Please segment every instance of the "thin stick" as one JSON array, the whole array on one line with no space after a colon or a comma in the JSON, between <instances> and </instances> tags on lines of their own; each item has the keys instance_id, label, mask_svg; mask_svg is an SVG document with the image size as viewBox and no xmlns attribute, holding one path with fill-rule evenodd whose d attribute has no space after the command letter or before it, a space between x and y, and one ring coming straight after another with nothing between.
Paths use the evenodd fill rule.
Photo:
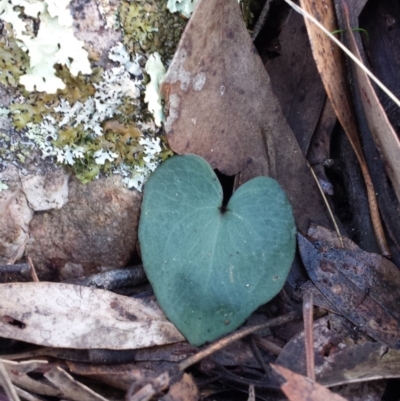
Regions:
<instances>
[{"instance_id":1,"label":"thin stick","mask_svg":"<svg viewBox=\"0 0 400 401\"><path fill-rule=\"evenodd\" d=\"M317 185L325 204L327 208L332 221L338 236L341 247L344 248L344 246L343 239L336 221L328 201L325 194L313 169L307 161L307 164Z\"/></svg>"},{"instance_id":2,"label":"thin stick","mask_svg":"<svg viewBox=\"0 0 400 401\"><path fill-rule=\"evenodd\" d=\"M263 28L267 18L270 7L272 0L267 0L263 7L259 17L254 27L251 37L253 41L254 42L262 29Z\"/></svg>"},{"instance_id":3,"label":"thin stick","mask_svg":"<svg viewBox=\"0 0 400 401\"><path fill-rule=\"evenodd\" d=\"M365 67L363 63L359 61L357 57L345 46L328 31L320 22L307 12L303 9L294 3L290 0L285 0L293 9L311 21L319 28L334 42L364 71L387 95L399 108L400 106L400 100L371 72Z\"/></svg>"},{"instance_id":4,"label":"thin stick","mask_svg":"<svg viewBox=\"0 0 400 401\"><path fill-rule=\"evenodd\" d=\"M298 313L292 312L286 315L272 319L264 323L249 327L243 329L233 333L225 337L213 344L200 351L196 354L191 356L184 360L178 365L180 371L183 371L194 364L218 351L232 343L253 333L259 330L268 328L280 325L286 323L295 319L299 317Z\"/></svg>"},{"instance_id":5,"label":"thin stick","mask_svg":"<svg viewBox=\"0 0 400 401\"><path fill-rule=\"evenodd\" d=\"M31 258L28 255L27 259L30 267L30 274L33 282L39 282L39 280L33 263Z\"/></svg>"},{"instance_id":6,"label":"thin stick","mask_svg":"<svg viewBox=\"0 0 400 401\"><path fill-rule=\"evenodd\" d=\"M304 325L305 341L306 357L307 377L315 382L315 374L314 351L314 346L313 323L313 294L310 292L306 292L303 297L303 317Z\"/></svg>"},{"instance_id":7,"label":"thin stick","mask_svg":"<svg viewBox=\"0 0 400 401\"><path fill-rule=\"evenodd\" d=\"M252 383L249 387L249 396L247 401L256 401L256 397L255 388L253 384Z\"/></svg>"},{"instance_id":8,"label":"thin stick","mask_svg":"<svg viewBox=\"0 0 400 401\"><path fill-rule=\"evenodd\" d=\"M274 355L278 356L282 351L282 347L269 340L268 339L256 336L255 341L258 347L262 348L262 349L271 353Z\"/></svg>"}]
</instances>

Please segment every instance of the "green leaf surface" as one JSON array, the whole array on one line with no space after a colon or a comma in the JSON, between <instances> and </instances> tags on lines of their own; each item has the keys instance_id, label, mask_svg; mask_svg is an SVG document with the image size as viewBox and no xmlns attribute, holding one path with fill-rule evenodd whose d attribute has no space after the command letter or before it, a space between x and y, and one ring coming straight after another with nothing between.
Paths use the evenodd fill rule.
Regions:
<instances>
[{"instance_id":1,"label":"green leaf surface","mask_svg":"<svg viewBox=\"0 0 400 401\"><path fill-rule=\"evenodd\" d=\"M168 317L192 344L197 345L210 341L237 328L256 308L272 299L283 286L293 261L295 246L295 224L291 207L284 192L276 181L267 177L257 177L241 186L232 196L225 210L222 206L223 194L218 178L208 163L200 157L192 155L182 155L168 159L154 172L145 185L139 231L139 237L144 268L155 292L158 302Z\"/></svg>"}]
</instances>

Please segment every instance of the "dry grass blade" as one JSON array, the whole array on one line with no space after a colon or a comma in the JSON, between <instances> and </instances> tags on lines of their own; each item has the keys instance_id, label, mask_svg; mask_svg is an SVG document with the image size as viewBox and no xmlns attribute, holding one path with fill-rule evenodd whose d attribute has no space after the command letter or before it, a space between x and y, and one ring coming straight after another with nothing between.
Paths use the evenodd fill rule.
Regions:
<instances>
[{"instance_id":1,"label":"dry grass blade","mask_svg":"<svg viewBox=\"0 0 400 401\"><path fill-rule=\"evenodd\" d=\"M365 113L367 121L377 147L386 163L386 170L394 189L398 200L400 201L400 142L375 92L367 75L364 70L360 68L356 68L357 85L359 90L362 103ZM347 6L345 4L345 11L347 31L349 38L349 44L350 48L356 57L361 61L361 56L359 51L353 34L350 25Z\"/></svg>"},{"instance_id":2,"label":"dry grass blade","mask_svg":"<svg viewBox=\"0 0 400 401\"><path fill-rule=\"evenodd\" d=\"M55 386L60 389L64 397L69 399L73 401L109 401L99 394L95 392L88 387L77 381L70 375L65 371L59 367L56 367L43 375Z\"/></svg>"},{"instance_id":3,"label":"dry grass blade","mask_svg":"<svg viewBox=\"0 0 400 401\"><path fill-rule=\"evenodd\" d=\"M20 401L20 399L12 383L4 366L2 362L0 362L0 384L3 388L7 396L10 400L11 401Z\"/></svg>"},{"instance_id":4,"label":"dry grass blade","mask_svg":"<svg viewBox=\"0 0 400 401\"><path fill-rule=\"evenodd\" d=\"M308 16L317 15L320 24L316 25L314 17L312 23L307 16L305 20L315 61L326 91L338 118L350 141L359 162L366 186L372 222L380 250L384 255L389 256L390 252L386 240L380 216L375 192L362 149L360 141L349 89L346 79L346 73L343 56L338 47L333 45L329 37L320 31L320 25L324 26L327 31L333 31L337 30L335 19L334 8L331 0L326 0L319 2L313 2L309 0L301 0L300 3L302 7L301 13ZM284 0L288 3L296 10L300 12L298 7L289 0Z\"/></svg>"},{"instance_id":5,"label":"dry grass blade","mask_svg":"<svg viewBox=\"0 0 400 401\"><path fill-rule=\"evenodd\" d=\"M365 72L387 95L390 99L394 101L396 105L400 107L400 100L370 71L368 69L357 57L338 40L331 32L318 22L318 20L290 0L285 0L293 9L314 23L320 29L335 43Z\"/></svg>"},{"instance_id":6,"label":"dry grass blade","mask_svg":"<svg viewBox=\"0 0 400 401\"><path fill-rule=\"evenodd\" d=\"M318 178L315 173L312 167L307 163L309 168L316 183L327 208L333 224L338 235L338 237L342 247L344 247L343 242L343 240L338 226L334 215L330 206L327 198L319 182Z\"/></svg>"}]
</instances>

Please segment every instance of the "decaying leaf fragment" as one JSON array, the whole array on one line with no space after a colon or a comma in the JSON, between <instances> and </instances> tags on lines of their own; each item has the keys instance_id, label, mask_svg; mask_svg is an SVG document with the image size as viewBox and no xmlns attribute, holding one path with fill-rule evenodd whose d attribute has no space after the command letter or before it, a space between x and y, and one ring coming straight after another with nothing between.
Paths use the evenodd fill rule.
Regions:
<instances>
[{"instance_id":1,"label":"decaying leaf fragment","mask_svg":"<svg viewBox=\"0 0 400 401\"><path fill-rule=\"evenodd\" d=\"M67 398L73 401L107 401L107 399L102 396L83 384L76 380L69 374L66 371L59 367L55 367L48 372L44 374L44 377L52 383L56 387L62 391L63 397Z\"/></svg>"},{"instance_id":2,"label":"decaying leaf fragment","mask_svg":"<svg viewBox=\"0 0 400 401\"><path fill-rule=\"evenodd\" d=\"M298 234L298 240L301 257L311 279L316 286L341 314L373 338L393 348L400 348L400 315L398 306L400 301L400 272L394 264L382 256L363 251L348 239L344 242L348 249L336 247L324 241L322 233L327 230L318 231L313 228L313 236L309 237Z\"/></svg>"},{"instance_id":3,"label":"decaying leaf fragment","mask_svg":"<svg viewBox=\"0 0 400 401\"><path fill-rule=\"evenodd\" d=\"M316 383L305 377L295 373L281 366L271 364L273 369L286 380L286 383L282 384L281 389L290 401L319 401L323 400L338 401L346 401L344 398L337 394L335 394L320 384Z\"/></svg>"},{"instance_id":4,"label":"decaying leaf fragment","mask_svg":"<svg viewBox=\"0 0 400 401\"><path fill-rule=\"evenodd\" d=\"M167 105L167 116L165 124L168 141L172 149L178 154L191 153L203 156L215 168L228 175L240 174L239 185L256 176L269 175L276 179L284 189L293 207L297 225L307 229L310 220L323 221L325 226L330 224L318 191L293 133L284 118L277 99L273 93L268 75L245 27L237 2L233 0L201 0L198 5L185 30L166 76L162 89Z\"/></svg>"},{"instance_id":5,"label":"decaying leaf fragment","mask_svg":"<svg viewBox=\"0 0 400 401\"><path fill-rule=\"evenodd\" d=\"M328 387L351 383L356 383L364 381L380 380L386 378L398 378L400 375L400 350L389 349L384 345L377 343L368 342L363 344L347 347L330 357L328 363L324 365L324 369L318 379L320 383Z\"/></svg>"},{"instance_id":6,"label":"decaying leaf fragment","mask_svg":"<svg viewBox=\"0 0 400 401\"><path fill-rule=\"evenodd\" d=\"M22 283L0 284L0 296L2 300L0 307L0 330L2 337L9 338L45 346L84 349L134 349L182 341L183 337L172 324L168 322L154 301L147 301L117 295L107 291L67 284L39 282L37 283Z\"/></svg>"},{"instance_id":7,"label":"decaying leaf fragment","mask_svg":"<svg viewBox=\"0 0 400 401\"><path fill-rule=\"evenodd\" d=\"M314 338L314 350L316 381L324 386L329 387L373 381L388 378L400 377L400 350L391 349L380 343L368 341L359 335L355 336L350 324L342 326L337 322L347 322L344 318L340 318L335 315L329 315L315 321L313 326ZM276 361L279 365L291 369L294 373L306 375L304 330L291 339L285 346Z\"/></svg>"}]
</instances>

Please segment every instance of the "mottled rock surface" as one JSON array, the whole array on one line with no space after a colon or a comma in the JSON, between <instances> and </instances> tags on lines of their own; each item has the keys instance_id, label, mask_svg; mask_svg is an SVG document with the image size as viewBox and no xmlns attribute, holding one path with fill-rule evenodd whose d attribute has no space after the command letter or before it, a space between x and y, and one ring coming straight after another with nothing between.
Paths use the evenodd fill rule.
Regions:
<instances>
[{"instance_id":1,"label":"mottled rock surface","mask_svg":"<svg viewBox=\"0 0 400 401\"><path fill-rule=\"evenodd\" d=\"M120 176L99 179L83 186L77 179L71 179L69 185L69 201L61 210L52 210L42 213L35 213L30 224L30 239L27 245L25 254L31 257L35 265L40 279L54 280L61 278L65 279L106 270L111 267L121 267L125 266L135 251L137 239L137 229L140 211L141 197L140 193L126 189L121 182Z\"/></svg>"}]
</instances>

